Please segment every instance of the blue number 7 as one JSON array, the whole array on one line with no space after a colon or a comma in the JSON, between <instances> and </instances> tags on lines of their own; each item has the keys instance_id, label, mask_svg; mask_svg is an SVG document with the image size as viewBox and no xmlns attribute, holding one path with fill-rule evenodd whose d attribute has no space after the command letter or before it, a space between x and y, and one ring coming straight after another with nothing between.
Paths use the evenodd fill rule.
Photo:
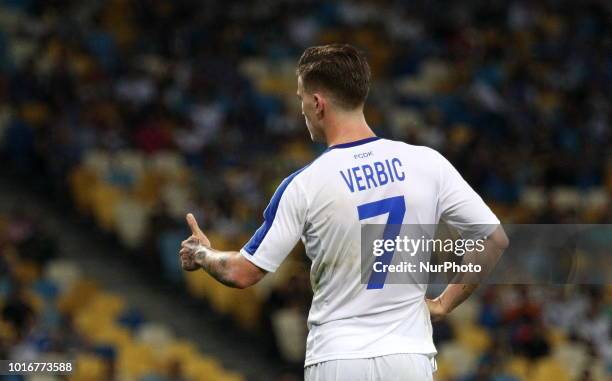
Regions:
<instances>
[{"instance_id":1,"label":"blue number 7","mask_svg":"<svg viewBox=\"0 0 612 381\"><path fill-rule=\"evenodd\" d=\"M404 196L396 196L360 205L358 207L359 221L388 213L388 217L383 236L383 240L394 239L399 235L406 209L405 204ZM386 280L387 272L376 272L372 271L367 285L367 289L382 289ZM375 260L383 265L388 265L391 261L395 251L386 251Z\"/></svg>"}]
</instances>

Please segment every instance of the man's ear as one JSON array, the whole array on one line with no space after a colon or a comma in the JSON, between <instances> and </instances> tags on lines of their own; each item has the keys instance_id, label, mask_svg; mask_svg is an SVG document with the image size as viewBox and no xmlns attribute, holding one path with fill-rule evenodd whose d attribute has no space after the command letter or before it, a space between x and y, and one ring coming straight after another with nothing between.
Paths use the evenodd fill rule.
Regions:
<instances>
[{"instance_id":1,"label":"man's ear","mask_svg":"<svg viewBox=\"0 0 612 381\"><path fill-rule=\"evenodd\" d=\"M314 93L313 96L314 106L316 114L319 118L322 118L324 114L326 105L325 99L318 93Z\"/></svg>"}]
</instances>

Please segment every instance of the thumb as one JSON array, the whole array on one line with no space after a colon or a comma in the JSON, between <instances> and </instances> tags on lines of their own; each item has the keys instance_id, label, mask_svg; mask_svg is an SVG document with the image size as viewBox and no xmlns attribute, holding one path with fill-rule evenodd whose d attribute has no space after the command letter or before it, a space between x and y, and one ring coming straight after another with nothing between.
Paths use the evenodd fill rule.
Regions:
<instances>
[{"instance_id":1,"label":"thumb","mask_svg":"<svg viewBox=\"0 0 612 381\"><path fill-rule=\"evenodd\" d=\"M193 214L189 212L186 216L186 220L191 230L192 234L196 236L203 235L202 231L201 231L195 218Z\"/></svg>"}]
</instances>

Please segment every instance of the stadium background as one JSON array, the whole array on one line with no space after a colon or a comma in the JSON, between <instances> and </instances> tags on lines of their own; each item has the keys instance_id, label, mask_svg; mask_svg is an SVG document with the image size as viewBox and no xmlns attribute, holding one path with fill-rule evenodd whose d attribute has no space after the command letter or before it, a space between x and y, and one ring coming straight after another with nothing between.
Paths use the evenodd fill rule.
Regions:
<instances>
[{"instance_id":1,"label":"stadium background","mask_svg":"<svg viewBox=\"0 0 612 381\"><path fill-rule=\"evenodd\" d=\"M77 370L70 380L200 381L289 380L300 379L306 315L311 297L306 263L299 246L281 270L252 289L237 291L225 288L201 272L185 274L178 268L177 249L187 233L184 212L193 211L217 248L238 249L261 223L261 212L281 178L316 157L325 147L310 143L295 95L295 61L307 45L349 41L366 51L373 71L373 83L366 109L368 121L380 136L432 147L444 153L505 223L609 223L612 219L611 101L612 97L612 3L605 1L359 1L355 2L289 1L73 1L1 0L0 7L0 153L2 160L0 196L0 358L76 355ZM436 380L459 381L590 381L611 379L612 367L610 287L562 286L549 287L493 286L482 289L446 321L435 325L435 339L440 352Z\"/></svg>"}]
</instances>

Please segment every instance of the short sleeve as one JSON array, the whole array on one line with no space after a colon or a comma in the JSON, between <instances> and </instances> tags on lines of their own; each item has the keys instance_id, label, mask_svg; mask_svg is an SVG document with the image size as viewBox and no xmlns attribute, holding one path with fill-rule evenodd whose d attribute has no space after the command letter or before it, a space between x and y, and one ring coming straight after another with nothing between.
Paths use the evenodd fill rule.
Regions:
<instances>
[{"instance_id":1,"label":"short sleeve","mask_svg":"<svg viewBox=\"0 0 612 381\"><path fill-rule=\"evenodd\" d=\"M439 184L438 211L442 220L457 229L463 238L472 238L479 239L492 233L500 223L499 219L495 215L482 199L463 178L447 159L438 153L440 175Z\"/></svg>"},{"instance_id":2,"label":"short sleeve","mask_svg":"<svg viewBox=\"0 0 612 381\"><path fill-rule=\"evenodd\" d=\"M248 260L257 266L272 273L277 269L294 247L301 236L305 225L306 205L306 198L295 178L299 171L284 180L278 187L264 212L264 222L245 246L241 250L241 254Z\"/></svg>"}]
</instances>

